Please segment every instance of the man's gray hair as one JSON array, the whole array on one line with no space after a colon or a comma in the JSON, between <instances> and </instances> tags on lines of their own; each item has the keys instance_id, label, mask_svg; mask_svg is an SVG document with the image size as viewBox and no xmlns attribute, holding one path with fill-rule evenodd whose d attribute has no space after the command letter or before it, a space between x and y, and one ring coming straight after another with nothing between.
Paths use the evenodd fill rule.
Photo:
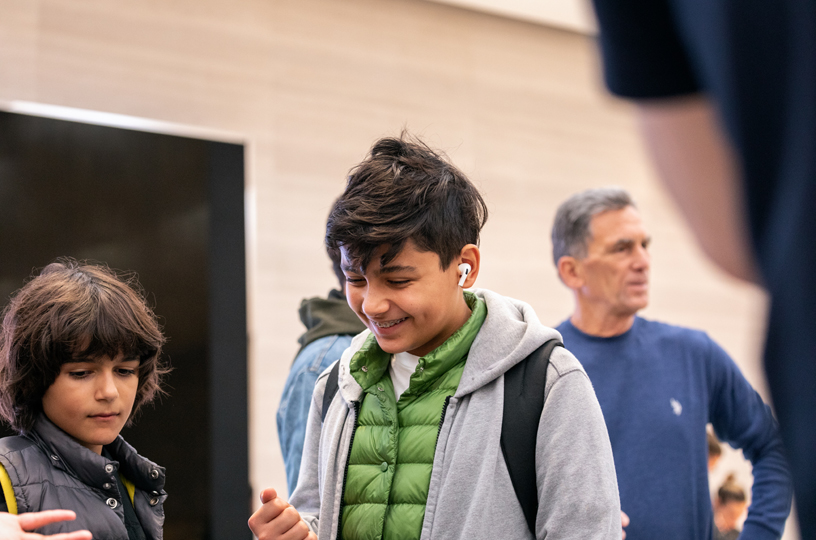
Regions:
<instances>
[{"instance_id":1,"label":"man's gray hair","mask_svg":"<svg viewBox=\"0 0 816 540\"><path fill-rule=\"evenodd\" d=\"M590 222L595 215L608 211L619 210L628 206L637 207L628 192L620 188L614 187L606 187L587 190L574 195L561 204L557 211L552 230L553 258L556 267L560 258L564 256L572 256L580 259L587 255L587 245L590 239Z\"/></svg>"}]
</instances>

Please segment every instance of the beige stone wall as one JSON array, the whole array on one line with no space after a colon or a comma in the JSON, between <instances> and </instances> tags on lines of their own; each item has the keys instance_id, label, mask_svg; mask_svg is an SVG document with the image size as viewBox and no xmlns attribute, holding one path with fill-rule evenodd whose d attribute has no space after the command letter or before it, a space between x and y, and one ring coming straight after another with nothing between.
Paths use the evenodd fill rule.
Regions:
<instances>
[{"instance_id":1,"label":"beige stone wall","mask_svg":"<svg viewBox=\"0 0 816 540\"><path fill-rule=\"evenodd\" d=\"M764 298L759 291L726 278L705 261L646 163L627 106L606 96L601 86L594 43L587 36L417 0L0 0L0 101L21 100L136 116L234 133L247 144L249 261L251 481L256 492L266 485L286 486L273 423L278 398L301 331L296 311L300 298L326 293L334 281L321 245L325 215L333 198L342 190L346 171L364 156L374 139L407 128L443 150L475 181L487 199L491 215L483 236L483 266L478 284L530 302L545 323L555 325L570 313L571 297L558 281L550 259L549 227L558 203L576 190L613 183L632 190L653 233L653 301L646 316L705 329L733 355L750 380L766 395L758 360L763 324Z\"/></svg>"}]
</instances>

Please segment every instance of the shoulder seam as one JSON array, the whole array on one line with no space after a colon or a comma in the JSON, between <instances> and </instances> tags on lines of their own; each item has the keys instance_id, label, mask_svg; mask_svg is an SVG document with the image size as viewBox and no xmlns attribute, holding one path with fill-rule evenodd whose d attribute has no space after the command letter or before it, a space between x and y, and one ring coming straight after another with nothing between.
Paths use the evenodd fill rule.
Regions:
<instances>
[{"instance_id":1,"label":"shoulder seam","mask_svg":"<svg viewBox=\"0 0 816 540\"><path fill-rule=\"evenodd\" d=\"M548 378L547 385L545 389L545 407L546 405L547 399L555 385L562 381L569 375L576 373L585 378L591 385L591 381L585 371L576 366L574 367L570 367L563 371L552 365L558 375L556 378Z\"/></svg>"}]
</instances>

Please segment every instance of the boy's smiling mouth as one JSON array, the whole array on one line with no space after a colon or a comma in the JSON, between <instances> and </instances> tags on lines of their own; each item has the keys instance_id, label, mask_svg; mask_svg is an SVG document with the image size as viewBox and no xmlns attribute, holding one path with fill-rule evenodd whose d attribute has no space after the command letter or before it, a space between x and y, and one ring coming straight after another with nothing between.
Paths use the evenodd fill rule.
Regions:
<instances>
[{"instance_id":1,"label":"boy's smiling mouth","mask_svg":"<svg viewBox=\"0 0 816 540\"><path fill-rule=\"evenodd\" d=\"M389 328L394 326L408 319L405 317L399 319L388 321L379 322L369 319L374 326L381 329Z\"/></svg>"}]
</instances>

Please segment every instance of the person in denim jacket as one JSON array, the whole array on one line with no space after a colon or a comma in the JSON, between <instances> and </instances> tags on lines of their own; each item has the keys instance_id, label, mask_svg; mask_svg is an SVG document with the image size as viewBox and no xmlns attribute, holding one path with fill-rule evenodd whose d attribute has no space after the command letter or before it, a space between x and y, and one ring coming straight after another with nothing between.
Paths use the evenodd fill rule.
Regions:
<instances>
[{"instance_id":1,"label":"person in denim jacket","mask_svg":"<svg viewBox=\"0 0 816 540\"><path fill-rule=\"evenodd\" d=\"M351 338L367 328L348 306L344 293L345 277L340 268L340 253L328 251L341 289L330 291L327 298L315 297L302 300L299 312L300 318L307 331L298 338L301 348L295 358L285 384L277 415L278 435L285 466L288 491L293 492L297 483L305 437L306 421L316 381L319 375L335 361L339 359L344 351L351 343Z\"/></svg>"}]
</instances>

